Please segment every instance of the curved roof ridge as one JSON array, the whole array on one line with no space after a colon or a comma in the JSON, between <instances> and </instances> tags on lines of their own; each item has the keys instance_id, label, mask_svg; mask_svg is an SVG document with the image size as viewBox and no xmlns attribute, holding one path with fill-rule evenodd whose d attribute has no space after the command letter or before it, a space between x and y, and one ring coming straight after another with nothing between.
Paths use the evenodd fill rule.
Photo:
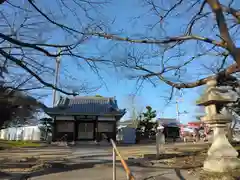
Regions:
<instances>
[{"instance_id":1,"label":"curved roof ridge","mask_svg":"<svg viewBox=\"0 0 240 180\"><path fill-rule=\"evenodd\" d=\"M76 96L72 97L67 97L65 98L72 99L115 99L115 97L106 97L102 96L104 97L92 96Z\"/></svg>"}]
</instances>

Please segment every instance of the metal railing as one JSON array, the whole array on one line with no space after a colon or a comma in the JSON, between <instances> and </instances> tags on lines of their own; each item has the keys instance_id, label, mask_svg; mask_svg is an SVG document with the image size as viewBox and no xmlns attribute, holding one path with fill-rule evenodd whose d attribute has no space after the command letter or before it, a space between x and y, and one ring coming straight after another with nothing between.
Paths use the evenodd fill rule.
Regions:
<instances>
[{"instance_id":1,"label":"metal railing","mask_svg":"<svg viewBox=\"0 0 240 180\"><path fill-rule=\"evenodd\" d=\"M128 180L135 180L135 178L132 173L126 162L122 156L119 150L118 150L116 145L114 141L112 141L114 140L110 138L110 141L112 145L113 149L112 153L113 171L113 180L117 180L116 167L116 157L118 156L120 159L122 165L126 173L127 179ZM104 133L104 137L107 138L107 137Z\"/></svg>"}]
</instances>

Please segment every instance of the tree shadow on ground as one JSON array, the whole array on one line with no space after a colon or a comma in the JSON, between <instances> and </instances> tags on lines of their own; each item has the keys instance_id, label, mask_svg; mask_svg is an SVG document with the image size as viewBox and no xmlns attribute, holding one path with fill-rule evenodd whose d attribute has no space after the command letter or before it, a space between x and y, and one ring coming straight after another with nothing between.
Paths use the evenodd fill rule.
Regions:
<instances>
[{"instance_id":1,"label":"tree shadow on ground","mask_svg":"<svg viewBox=\"0 0 240 180\"><path fill-rule=\"evenodd\" d=\"M6 178L10 176L16 176L18 177L14 179L23 180L28 179L34 177L58 173L67 172L76 170L93 168L99 166L99 167L104 166L112 167L112 160L101 160L92 158L88 158L93 162L88 162L74 163L68 164L71 163L67 161L57 162L48 162L47 164L43 164L43 166L40 166L39 169L35 169L34 172L27 173L21 173L23 174L17 173L2 173L2 177L0 171L0 178ZM128 164L130 168L135 166L137 167L141 167L145 168L145 166L142 166L131 161L127 161L127 165ZM170 180L170 178L164 177L163 172L162 175L155 176L152 180L157 180L157 179L162 180ZM175 172L179 180L185 180L180 171L180 169L175 169ZM148 166L144 171L146 173L156 172L156 167L152 167ZM118 159L116 162L116 166L119 168L123 168L120 161ZM159 167L157 168L166 169L174 169L171 167ZM149 177L148 180L151 180Z\"/></svg>"},{"instance_id":2,"label":"tree shadow on ground","mask_svg":"<svg viewBox=\"0 0 240 180\"><path fill-rule=\"evenodd\" d=\"M158 158L157 159L156 154L144 154L144 158L146 158L150 160L160 160L164 159L179 158L184 157L195 156L199 155L199 154L204 152L205 151L201 149L201 150L194 151L190 152L183 152L185 151L178 153L174 153L160 154Z\"/></svg>"},{"instance_id":3,"label":"tree shadow on ground","mask_svg":"<svg viewBox=\"0 0 240 180\"><path fill-rule=\"evenodd\" d=\"M149 176L145 178L142 179L145 180L172 180L172 176L171 178L165 176L171 175L170 176L174 175L173 174L172 170L171 172L166 172L162 173ZM175 169L174 170L175 174L176 172L176 177L180 180L186 180L183 176L181 172L179 171L181 170ZM174 179L176 179L175 177Z\"/></svg>"},{"instance_id":4,"label":"tree shadow on ground","mask_svg":"<svg viewBox=\"0 0 240 180\"><path fill-rule=\"evenodd\" d=\"M113 154L111 153L108 153L104 154L100 154L88 155L87 156L85 155L80 156L82 155L78 156L77 155L77 159L79 156L79 158L84 159L92 158L96 158L100 157L98 158L103 157L110 156Z\"/></svg>"},{"instance_id":5,"label":"tree shadow on ground","mask_svg":"<svg viewBox=\"0 0 240 180\"><path fill-rule=\"evenodd\" d=\"M186 180L183 176L180 170L181 169L174 169L175 172L177 177L180 179L178 180Z\"/></svg>"},{"instance_id":6,"label":"tree shadow on ground","mask_svg":"<svg viewBox=\"0 0 240 180\"><path fill-rule=\"evenodd\" d=\"M8 173L2 172L0 170L0 179L8 178L12 176Z\"/></svg>"},{"instance_id":7,"label":"tree shadow on ground","mask_svg":"<svg viewBox=\"0 0 240 180\"><path fill-rule=\"evenodd\" d=\"M92 168L97 165L104 164L112 161L108 160L105 160L107 161L89 162L79 163L67 164L69 163L65 161L61 162L51 162L44 164L41 165L39 164L34 171L35 172L26 173L22 174L21 178L19 179L24 179L33 177L45 175L57 173L71 171L75 170ZM5 177L15 175L18 173L4 173L3 174ZM1 174L3 172L0 172L0 176ZM11 166L13 166L12 163ZM7 166L4 167L7 168ZM39 169L39 170L37 169L38 167ZM17 164L16 166L18 166ZM34 166L33 168L35 168ZM1 175L0 177L2 177Z\"/></svg>"}]
</instances>

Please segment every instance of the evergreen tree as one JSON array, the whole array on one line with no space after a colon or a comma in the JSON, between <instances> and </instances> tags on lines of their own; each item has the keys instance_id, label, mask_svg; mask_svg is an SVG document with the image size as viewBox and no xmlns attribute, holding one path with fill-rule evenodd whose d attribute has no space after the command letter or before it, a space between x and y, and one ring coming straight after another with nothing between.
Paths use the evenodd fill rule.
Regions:
<instances>
[{"instance_id":1,"label":"evergreen tree","mask_svg":"<svg viewBox=\"0 0 240 180\"><path fill-rule=\"evenodd\" d=\"M157 126L157 123L152 121L156 116L156 110L153 110L151 106L146 106L146 112L142 113L142 119L140 121L140 128L143 129L144 137L148 137L152 134L150 133L154 133Z\"/></svg>"}]
</instances>

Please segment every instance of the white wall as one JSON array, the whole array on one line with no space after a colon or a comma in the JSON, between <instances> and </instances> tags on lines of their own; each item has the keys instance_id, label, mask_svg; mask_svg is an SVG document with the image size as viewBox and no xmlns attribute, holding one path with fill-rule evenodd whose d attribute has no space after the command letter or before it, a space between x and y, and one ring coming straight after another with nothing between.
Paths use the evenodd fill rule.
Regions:
<instances>
[{"instance_id":1,"label":"white wall","mask_svg":"<svg viewBox=\"0 0 240 180\"><path fill-rule=\"evenodd\" d=\"M23 127L18 127L16 128L14 127L3 129L0 130L0 139L9 140L25 140L40 141L41 134L40 130L38 126L25 126Z\"/></svg>"}]
</instances>

